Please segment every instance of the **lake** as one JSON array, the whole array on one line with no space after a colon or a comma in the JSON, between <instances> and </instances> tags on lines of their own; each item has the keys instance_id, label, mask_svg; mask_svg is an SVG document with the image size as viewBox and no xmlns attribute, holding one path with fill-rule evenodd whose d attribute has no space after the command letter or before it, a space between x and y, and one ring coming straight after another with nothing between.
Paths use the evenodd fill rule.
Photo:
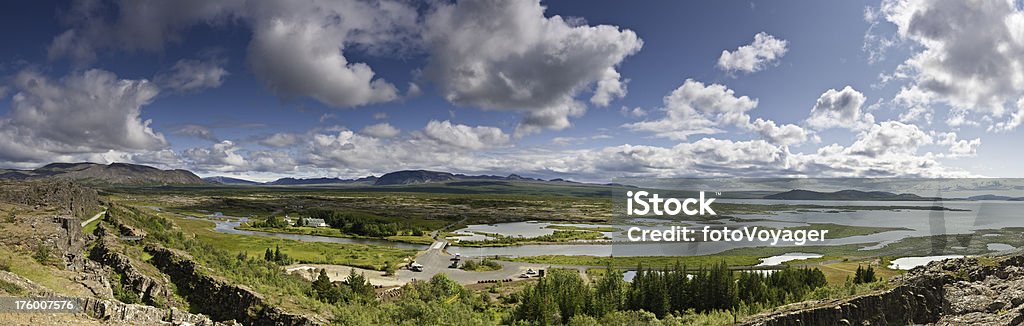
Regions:
<instances>
[{"instance_id":1,"label":"lake","mask_svg":"<svg viewBox=\"0 0 1024 326\"><path fill-rule=\"evenodd\" d=\"M965 256L959 255L940 255L938 256L910 257L905 257L896 259L890 262L889 268L892 269L909 270L919 266L924 266L931 262L955 258L962 258Z\"/></svg>"},{"instance_id":2,"label":"lake","mask_svg":"<svg viewBox=\"0 0 1024 326\"><path fill-rule=\"evenodd\" d=\"M802 201L780 200L726 200L721 202L775 205L781 204L790 205L806 204L824 206L915 206L919 207L940 206L966 211L900 210L864 210L829 212L831 208L813 212L786 211L769 214L745 214L735 216L744 219L769 219L773 221L762 221L736 222L726 219L709 222L679 221L680 225L723 227L733 228L747 226L777 227L803 226L809 223L830 223L857 226L868 226L903 227L911 230L890 231L869 235L830 239L815 244L830 245L865 244L864 249L877 249L904 238L944 234L971 234L978 230L1011 227L1024 227L1024 201L946 201L939 204L925 201ZM567 255L616 256L685 256L714 254L735 248L765 246L763 242L741 242L638 243L530 245L486 248L456 247L463 255L472 256L498 255L503 256ZM531 234L543 232L550 233L551 229L541 230L543 223L516 222L497 224L476 228L487 232L505 234ZM633 222L659 222L664 225L671 225L677 222L665 220L644 218L631 220ZM615 241L627 241L620 231L611 236ZM624 223L610 226L624 230L631 226Z\"/></svg>"}]
</instances>

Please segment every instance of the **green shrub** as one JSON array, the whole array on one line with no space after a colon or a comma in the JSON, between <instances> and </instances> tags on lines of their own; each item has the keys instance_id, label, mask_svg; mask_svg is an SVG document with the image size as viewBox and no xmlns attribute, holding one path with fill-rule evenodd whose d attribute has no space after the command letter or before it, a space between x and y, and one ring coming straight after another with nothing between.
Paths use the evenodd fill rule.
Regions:
<instances>
[{"instance_id":1,"label":"green shrub","mask_svg":"<svg viewBox=\"0 0 1024 326\"><path fill-rule=\"evenodd\" d=\"M0 280L0 290L2 290L8 294L13 295L22 295L27 291L18 285L4 280Z\"/></svg>"},{"instance_id":2,"label":"green shrub","mask_svg":"<svg viewBox=\"0 0 1024 326\"><path fill-rule=\"evenodd\" d=\"M51 264L53 258L52 253L52 249L45 244L39 244L36 249L32 256L36 261L42 264Z\"/></svg>"}]
</instances>

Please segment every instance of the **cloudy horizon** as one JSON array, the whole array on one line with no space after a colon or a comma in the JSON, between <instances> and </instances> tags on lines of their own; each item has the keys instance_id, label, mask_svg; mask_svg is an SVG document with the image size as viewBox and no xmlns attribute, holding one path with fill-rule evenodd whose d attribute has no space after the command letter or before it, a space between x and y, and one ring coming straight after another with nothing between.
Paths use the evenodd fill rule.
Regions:
<instances>
[{"instance_id":1,"label":"cloudy horizon","mask_svg":"<svg viewBox=\"0 0 1024 326\"><path fill-rule=\"evenodd\" d=\"M0 4L10 17L1 23L8 46L0 51L0 168L32 168L53 162L133 163L262 181L286 177L359 177L409 169L607 182L619 177L1024 177L1018 147L1024 108L1024 9L1019 1L922 1L918 0L688 3L667 2L409 1L160 1L150 2L85 0Z\"/></svg>"}]
</instances>

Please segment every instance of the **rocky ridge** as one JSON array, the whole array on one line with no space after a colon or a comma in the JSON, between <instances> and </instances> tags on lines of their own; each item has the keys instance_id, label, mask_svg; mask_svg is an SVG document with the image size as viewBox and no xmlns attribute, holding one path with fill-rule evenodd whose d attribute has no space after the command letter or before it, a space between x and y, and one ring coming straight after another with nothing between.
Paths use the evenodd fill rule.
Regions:
<instances>
[{"instance_id":1,"label":"rocky ridge","mask_svg":"<svg viewBox=\"0 0 1024 326\"><path fill-rule=\"evenodd\" d=\"M193 325L197 326L230 325L212 321L209 317L179 310L175 308L165 309L150 306L135 304L128 304L113 300L90 297L70 297L77 300L81 308L81 313L71 314L8 314L2 317L6 323L14 325L76 325L99 324L144 325ZM28 292L23 295L39 297L64 297L29 280L10 272L0 271L0 280L16 285Z\"/></svg>"},{"instance_id":2,"label":"rocky ridge","mask_svg":"<svg viewBox=\"0 0 1024 326\"><path fill-rule=\"evenodd\" d=\"M29 206L37 210L44 209L53 209L57 215L66 215L78 217L87 217L96 212L96 208L100 203L97 191L67 180L51 180L49 181L21 182L13 182L5 183L0 186L0 202L4 202Z\"/></svg>"},{"instance_id":3,"label":"rocky ridge","mask_svg":"<svg viewBox=\"0 0 1024 326\"><path fill-rule=\"evenodd\" d=\"M109 267L120 276L120 281L126 290L131 291L146 304L159 307L174 306L184 306L176 300L173 287L169 280L148 275L135 265L128 256L118 251L123 247L117 242L116 235L112 234L105 226L99 226L95 233L99 238L90 252L90 259Z\"/></svg>"},{"instance_id":4,"label":"rocky ridge","mask_svg":"<svg viewBox=\"0 0 1024 326\"><path fill-rule=\"evenodd\" d=\"M292 314L272 305L261 295L242 285L237 285L210 274L205 268L194 261L191 256L184 252L155 245L147 245L145 250L152 255L150 261L173 281L182 295L198 310L216 320L235 320L246 325L319 325L327 323L307 316Z\"/></svg>"},{"instance_id":5,"label":"rocky ridge","mask_svg":"<svg viewBox=\"0 0 1024 326\"><path fill-rule=\"evenodd\" d=\"M824 325L901 325L916 324L939 325L1024 325L1024 255L1019 253L1008 256L963 258L934 262L924 267L919 267L891 281L898 284L894 289L832 302L823 302L812 308L780 312L757 317L744 324L754 326Z\"/></svg>"}]
</instances>

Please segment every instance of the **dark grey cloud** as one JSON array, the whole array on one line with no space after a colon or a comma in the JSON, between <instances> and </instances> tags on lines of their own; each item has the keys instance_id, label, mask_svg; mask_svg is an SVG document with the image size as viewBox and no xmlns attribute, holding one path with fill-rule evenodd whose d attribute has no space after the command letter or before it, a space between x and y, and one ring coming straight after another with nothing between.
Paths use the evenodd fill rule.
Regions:
<instances>
[{"instance_id":1,"label":"dark grey cloud","mask_svg":"<svg viewBox=\"0 0 1024 326\"><path fill-rule=\"evenodd\" d=\"M208 88L216 88L222 85L225 79L229 74L225 69L221 67L221 63L217 60L210 60L204 61L183 59L176 62L174 66L169 70L158 74L154 77L154 81L162 88L169 89L180 92L189 92L196 91Z\"/></svg>"},{"instance_id":2,"label":"dark grey cloud","mask_svg":"<svg viewBox=\"0 0 1024 326\"><path fill-rule=\"evenodd\" d=\"M179 135L192 137L207 140L214 142L218 142L220 141L214 134L211 129L205 126L196 124L187 124L178 127L174 129L173 133Z\"/></svg>"},{"instance_id":3,"label":"dark grey cloud","mask_svg":"<svg viewBox=\"0 0 1024 326\"><path fill-rule=\"evenodd\" d=\"M51 59L67 57L83 67L95 61L97 55L110 50L142 51L159 52L168 44L181 42L184 30L197 25L219 25L239 22L253 29L253 38L249 46L248 59L251 68L270 90L284 97L312 97L330 106L350 107L398 99L397 88L377 76L366 63L350 62L343 52L353 48L372 53L384 53L396 43L410 43L409 31L414 30L417 15L414 8L402 2L392 1L374 1L287 2L230 0L226 1L186 0L181 1L76 1L63 17L70 28L53 39L49 49ZM171 88L193 89L218 84L225 74L222 70L189 62L179 62L165 80ZM183 79L173 78L178 71L191 73ZM112 17L107 16L112 11L117 13Z\"/></svg>"}]
</instances>

